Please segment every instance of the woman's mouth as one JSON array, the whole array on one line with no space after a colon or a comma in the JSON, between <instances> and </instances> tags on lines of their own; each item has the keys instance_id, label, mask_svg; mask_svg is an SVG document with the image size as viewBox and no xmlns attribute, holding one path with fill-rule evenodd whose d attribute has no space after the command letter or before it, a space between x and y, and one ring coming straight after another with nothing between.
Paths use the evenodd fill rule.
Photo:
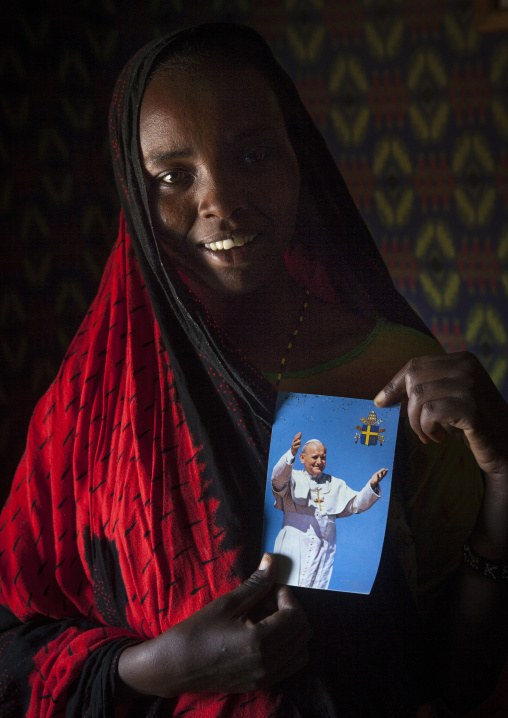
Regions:
<instances>
[{"instance_id":1,"label":"woman's mouth","mask_svg":"<svg viewBox=\"0 0 508 718\"><path fill-rule=\"evenodd\" d=\"M233 237L228 237L224 240L213 241L209 243L204 244L205 248L212 251L229 250L235 247L241 247L251 242L255 239L256 235L236 235Z\"/></svg>"}]
</instances>

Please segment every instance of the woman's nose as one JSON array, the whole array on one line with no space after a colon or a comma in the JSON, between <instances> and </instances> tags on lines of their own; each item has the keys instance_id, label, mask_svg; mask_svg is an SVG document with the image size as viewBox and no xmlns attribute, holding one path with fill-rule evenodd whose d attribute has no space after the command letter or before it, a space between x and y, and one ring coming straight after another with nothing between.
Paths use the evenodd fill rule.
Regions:
<instances>
[{"instance_id":1,"label":"woman's nose","mask_svg":"<svg viewBox=\"0 0 508 718\"><path fill-rule=\"evenodd\" d=\"M230 218L238 209L244 209L246 204L241 180L232 172L222 170L211 173L203 180L199 192L199 215L204 218L211 217L217 217L220 219L225 219Z\"/></svg>"}]
</instances>

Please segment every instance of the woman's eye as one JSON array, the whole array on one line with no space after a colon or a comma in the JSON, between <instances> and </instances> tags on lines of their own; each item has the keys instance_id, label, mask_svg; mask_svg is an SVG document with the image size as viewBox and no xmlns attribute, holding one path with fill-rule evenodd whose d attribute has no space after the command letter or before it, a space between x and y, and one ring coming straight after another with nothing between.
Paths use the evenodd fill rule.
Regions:
<instances>
[{"instance_id":1,"label":"woman's eye","mask_svg":"<svg viewBox=\"0 0 508 718\"><path fill-rule=\"evenodd\" d=\"M189 172L182 170L174 170L164 174L161 178L164 183L171 185L179 184L189 179Z\"/></svg>"},{"instance_id":2,"label":"woman's eye","mask_svg":"<svg viewBox=\"0 0 508 718\"><path fill-rule=\"evenodd\" d=\"M253 164L262 161L267 158L268 154L268 148L261 148L263 149L254 150L247 152L244 156L244 162L248 164Z\"/></svg>"}]
</instances>

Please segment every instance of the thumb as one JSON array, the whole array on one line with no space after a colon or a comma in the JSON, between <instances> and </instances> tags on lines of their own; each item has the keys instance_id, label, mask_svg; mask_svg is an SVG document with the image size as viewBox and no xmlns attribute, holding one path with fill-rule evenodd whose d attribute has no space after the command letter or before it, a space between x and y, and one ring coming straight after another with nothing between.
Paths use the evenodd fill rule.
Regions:
<instances>
[{"instance_id":1,"label":"thumb","mask_svg":"<svg viewBox=\"0 0 508 718\"><path fill-rule=\"evenodd\" d=\"M388 384L383 387L373 400L375 405L379 407L391 406L395 404L403 401L407 398L406 381L409 364L408 363L396 374Z\"/></svg>"},{"instance_id":2,"label":"thumb","mask_svg":"<svg viewBox=\"0 0 508 718\"><path fill-rule=\"evenodd\" d=\"M255 572L235 589L228 594L228 604L235 614L246 614L269 593L273 586L275 578L274 563L273 555L265 552L260 564Z\"/></svg>"}]
</instances>

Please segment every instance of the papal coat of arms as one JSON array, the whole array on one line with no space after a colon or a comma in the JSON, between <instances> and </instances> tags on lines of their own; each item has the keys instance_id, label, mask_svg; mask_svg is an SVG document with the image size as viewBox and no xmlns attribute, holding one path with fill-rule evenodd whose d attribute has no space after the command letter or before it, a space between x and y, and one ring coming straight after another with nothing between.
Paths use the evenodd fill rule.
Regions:
<instances>
[{"instance_id":1,"label":"papal coat of arms","mask_svg":"<svg viewBox=\"0 0 508 718\"><path fill-rule=\"evenodd\" d=\"M371 411L366 418L362 417L361 422L362 422L361 426L356 426L355 443L358 443L358 439L360 439L360 443L366 446L372 446L378 444L382 446L385 438L383 435L386 429L380 427L382 421L377 419L377 414L373 411Z\"/></svg>"}]
</instances>

